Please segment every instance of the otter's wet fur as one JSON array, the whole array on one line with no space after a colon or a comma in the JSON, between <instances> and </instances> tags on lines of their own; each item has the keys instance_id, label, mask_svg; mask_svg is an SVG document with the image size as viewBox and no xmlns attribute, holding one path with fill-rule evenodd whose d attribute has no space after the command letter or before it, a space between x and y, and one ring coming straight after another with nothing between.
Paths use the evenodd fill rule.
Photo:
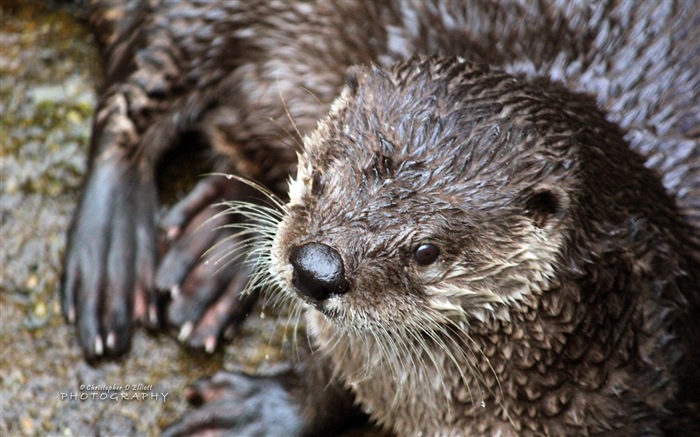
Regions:
<instances>
[{"instance_id":1,"label":"otter's wet fur","mask_svg":"<svg viewBox=\"0 0 700 437\"><path fill-rule=\"evenodd\" d=\"M231 409L210 401L168 431L180 434L230 424L234 432L261 430L298 433L326 430L363 411L374 422L399 435L525 434L684 435L698 430L700 347L694 315L700 308L700 153L699 4L691 0L660 2L361 1L329 2L221 1L150 1L123 14L124 22L101 33L108 72L93 136L91 170L71 234L63 301L68 320L77 318L81 342L88 357L126 349L131 321L144 317L153 280L148 270L151 232L130 233L155 227L149 212L156 208L151 174L159 157L182 132L198 132L236 177L257 179L283 199L283 182L299 158L287 205L270 209L238 202L231 211L249 216L253 224L236 224L269 239L256 249L259 262L251 286L277 284L277 295L292 302L292 314L305 313L314 350L299 373L272 378L215 380L213 385L245 382L261 389L240 390ZM113 218L141 220L94 240L90 225ZM138 250L125 245L125 256L87 257L85 253L107 253L109 239L134 242ZM331 279L320 280L311 253L332 269ZM126 165L129 191L108 177ZM90 289L119 270L112 288ZM126 200L112 196L103 209L104 192L124 192ZM288 418L286 427L274 428L274 416ZM214 391L204 383L199 389L207 400ZM261 244L258 238L234 247Z\"/></svg>"},{"instance_id":2,"label":"otter's wet fur","mask_svg":"<svg viewBox=\"0 0 700 437\"><path fill-rule=\"evenodd\" d=\"M456 59L407 62L389 70L361 69L350 71L350 84L317 130L306 139L284 218L276 234L273 263L283 288L293 293L297 268L288 262L292 248L312 242L326 244L340 253L350 291L321 300L302 296L314 308L307 311L309 331L319 354L327 356L339 381L351 388L358 402L371 417L399 435L518 434L576 435L601 433L658 434L695 414L674 403L688 381L697 381L697 370L683 361L697 355L690 347L697 342L688 330L690 301L697 302L698 276L684 238L693 231L684 223L659 182L628 147L619 129L608 122L587 98ZM426 266L416 261L414 251L425 243L439 247L439 259Z\"/></svg>"}]
</instances>

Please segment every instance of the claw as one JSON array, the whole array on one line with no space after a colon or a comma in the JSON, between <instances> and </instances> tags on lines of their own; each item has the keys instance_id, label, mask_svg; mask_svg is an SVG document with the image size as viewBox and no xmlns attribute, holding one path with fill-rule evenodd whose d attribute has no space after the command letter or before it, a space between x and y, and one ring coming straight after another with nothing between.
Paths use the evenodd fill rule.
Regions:
<instances>
[{"instance_id":1,"label":"claw","mask_svg":"<svg viewBox=\"0 0 700 437\"><path fill-rule=\"evenodd\" d=\"M95 355L98 356L102 356L104 352L103 342L101 337L99 335L95 340L94 351L95 349Z\"/></svg>"},{"instance_id":2,"label":"claw","mask_svg":"<svg viewBox=\"0 0 700 437\"><path fill-rule=\"evenodd\" d=\"M191 321L187 321L182 327L178 336L178 340L182 342L186 341L192 333L194 329L194 323Z\"/></svg>"},{"instance_id":3,"label":"claw","mask_svg":"<svg viewBox=\"0 0 700 437\"><path fill-rule=\"evenodd\" d=\"M216 347L217 342L216 337L212 336L208 337L207 337L204 344L205 344L205 351L210 354L213 353Z\"/></svg>"},{"instance_id":4,"label":"claw","mask_svg":"<svg viewBox=\"0 0 700 437\"><path fill-rule=\"evenodd\" d=\"M112 350L115 348L116 342L116 333L112 330L108 335L106 339L106 343L107 349Z\"/></svg>"},{"instance_id":5,"label":"claw","mask_svg":"<svg viewBox=\"0 0 700 437\"><path fill-rule=\"evenodd\" d=\"M169 241L173 241L179 237L181 233L181 229L177 227L169 227L166 233L166 237Z\"/></svg>"}]
</instances>

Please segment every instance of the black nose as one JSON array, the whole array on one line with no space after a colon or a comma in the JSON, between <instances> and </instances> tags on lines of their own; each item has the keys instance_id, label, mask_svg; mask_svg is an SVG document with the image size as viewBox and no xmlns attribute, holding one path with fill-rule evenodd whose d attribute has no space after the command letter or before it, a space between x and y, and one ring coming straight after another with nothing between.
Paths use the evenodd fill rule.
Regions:
<instances>
[{"instance_id":1,"label":"black nose","mask_svg":"<svg viewBox=\"0 0 700 437\"><path fill-rule=\"evenodd\" d=\"M344 266L340 254L334 249L326 244L312 242L293 248L290 253L289 260L293 267L293 284L299 292L315 300L322 301L333 295L341 295L349 291L349 285L344 276Z\"/></svg>"}]
</instances>

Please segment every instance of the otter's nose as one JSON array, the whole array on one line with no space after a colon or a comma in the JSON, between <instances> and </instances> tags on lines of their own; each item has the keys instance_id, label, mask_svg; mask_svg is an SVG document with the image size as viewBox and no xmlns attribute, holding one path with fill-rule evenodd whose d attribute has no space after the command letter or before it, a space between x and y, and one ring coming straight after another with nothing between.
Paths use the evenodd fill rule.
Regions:
<instances>
[{"instance_id":1,"label":"otter's nose","mask_svg":"<svg viewBox=\"0 0 700 437\"><path fill-rule=\"evenodd\" d=\"M341 295L349 291L349 285L344 276L344 266L340 254L334 249L326 244L312 242L293 248L290 253L289 260L293 267L293 284L299 292L315 300L320 301L327 299L332 295Z\"/></svg>"}]
</instances>

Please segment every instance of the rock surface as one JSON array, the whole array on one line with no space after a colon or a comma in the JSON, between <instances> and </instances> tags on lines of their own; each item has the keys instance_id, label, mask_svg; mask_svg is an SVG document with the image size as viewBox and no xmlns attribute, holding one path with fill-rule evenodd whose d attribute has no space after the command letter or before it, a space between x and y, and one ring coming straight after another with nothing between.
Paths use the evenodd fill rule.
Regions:
<instances>
[{"instance_id":1,"label":"rock surface","mask_svg":"<svg viewBox=\"0 0 700 437\"><path fill-rule=\"evenodd\" d=\"M238 335L223 350L211 355L186 351L175 339L176 333L148 333L140 329L134 339L131 352L121 360L91 366L85 362L76 341L73 328L65 323L61 315L57 288L67 227L78 197L86 162L86 152L100 69L94 42L86 28L65 8L25 1L3 3L0 7L0 188L0 322L0 435L158 435L161 428L175 420L187 408L182 396L186 384L222 368L241 368L259 370L282 360L281 343L290 345L283 333L287 321L271 317L258 307ZM117 386L115 391L89 390L90 386L101 389ZM71 395L85 399L70 399Z\"/></svg>"}]
</instances>

